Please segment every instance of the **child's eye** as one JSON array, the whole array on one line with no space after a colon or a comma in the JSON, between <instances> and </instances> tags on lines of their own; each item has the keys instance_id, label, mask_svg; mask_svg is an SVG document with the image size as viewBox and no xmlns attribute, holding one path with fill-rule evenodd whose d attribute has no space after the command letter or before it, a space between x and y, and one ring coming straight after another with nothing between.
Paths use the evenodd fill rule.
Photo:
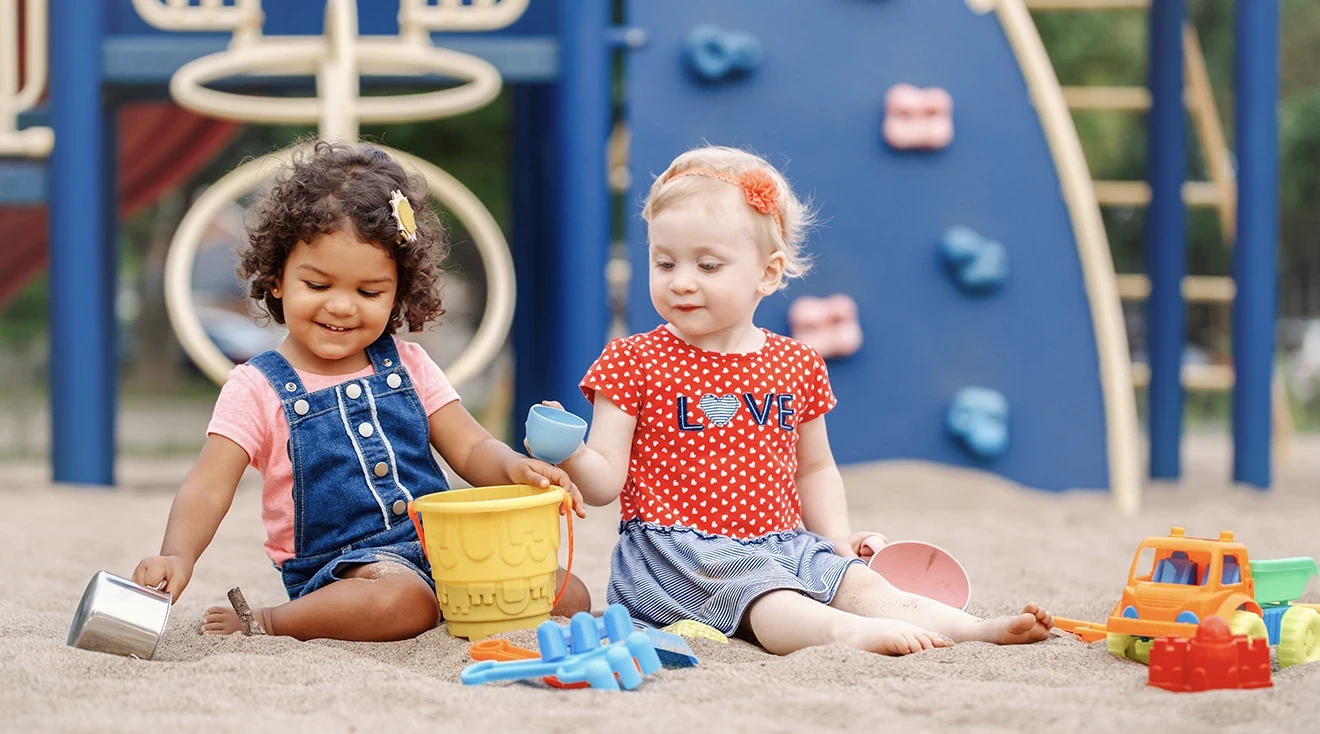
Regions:
<instances>
[{"instance_id":1,"label":"child's eye","mask_svg":"<svg viewBox=\"0 0 1320 734\"><path fill-rule=\"evenodd\" d=\"M363 290L359 289L359 293L365 297L370 298L376 298L382 295L382 292L375 292Z\"/></svg>"},{"instance_id":2,"label":"child's eye","mask_svg":"<svg viewBox=\"0 0 1320 734\"><path fill-rule=\"evenodd\" d=\"M655 265L658 269L666 271L673 269L674 263L666 261L656 261Z\"/></svg>"},{"instance_id":3,"label":"child's eye","mask_svg":"<svg viewBox=\"0 0 1320 734\"><path fill-rule=\"evenodd\" d=\"M718 271L721 265L720 263L708 262L704 263L700 263L699 266L704 272L712 273Z\"/></svg>"},{"instance_id":4,"label":"child's eye","mask_svg":"<svg viewBox=\"0 0 1320 734\"><path fill-rule=\"evenodd\" d=\"M314 291L323 291L328 290L330 286L326 284L320 284L307 281L304 281L308 288Z\"/></svg>"}]
</instances>

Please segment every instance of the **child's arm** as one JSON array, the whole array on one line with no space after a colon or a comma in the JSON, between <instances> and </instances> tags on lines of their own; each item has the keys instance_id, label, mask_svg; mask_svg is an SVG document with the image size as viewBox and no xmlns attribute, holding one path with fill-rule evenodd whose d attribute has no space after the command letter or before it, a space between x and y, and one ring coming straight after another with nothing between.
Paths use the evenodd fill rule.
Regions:
<instances>
[{"instance_id":1,"label":"child's arm","mask_svg":"<svg viewBox=\"0 0 1320 734\"><path fill-rule=\"evenodd\" d=\"M594 506L603 506L615 500L623 489L626 480L636 420L612 402L602 392L596 391L589 439L571 456L560 465L577 483L586 502Z\"/></svg>"},{"instance_id":2,"label":"child's arm","mask_svg":"<svg viewBox=\"0 0 1320 734\"><path fill-rule=\"evenodd\" d=\"M883 536L872 532L852 533L848 519L847 500L843 481L832 454L828 439L824 417L822 416L798 426L799 435L797 444L798 466L795 479L801 500L803 519L806 529L833 541L838 555L867 556L871 553L863 553L863 542L872 537L879 537L881 542L886 542Z\"/></svg>"},{"instance_id":3,"label":"child's arm","mask_svg":"<svg viewBox=\"0 0 1320 734\"><path fill-rule=\"evenodd\" d=\"M559 468L545 462L519 454L490 434L456 399L431 413L429 420L431 443L455 472L471 485L479 487L515 483L539 487L560 486L572 495L576 514L585 518L582 497L569 475Z\"/></svg>"},{"instance_id":4,"label":"child's arm","mask_svg":"<svg viewBox=\"0 0 1320 734\"><path fill-rule=\"evenodd\" d=\"M232 440L216 434L210 434L196 463L184 479L172 505L160 553L141 561L133 573L133 581L145 586L156 587L162 580L166 584L164 588L176 601L188 585L196 562L212 540L219 525L231 506L237 486L249 462L248 453Z\"/></svg>"}]
</instances>

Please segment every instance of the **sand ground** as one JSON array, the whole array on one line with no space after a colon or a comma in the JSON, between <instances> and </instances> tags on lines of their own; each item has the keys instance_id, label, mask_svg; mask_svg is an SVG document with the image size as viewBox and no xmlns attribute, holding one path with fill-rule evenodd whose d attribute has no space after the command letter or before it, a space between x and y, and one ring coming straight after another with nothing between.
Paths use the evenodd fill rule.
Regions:
<instances>
[{"instance_id":1,"label":"sand ground","mask_svg":"<svg viewBox=\"0 0 1320 734\"><path fill-rule=\"evenodd\" d=\"M241 585L255 606L284 601L280 580L262 552L258 478L250 475L175 611L156 661L137 661L65 647L70 618L87 581L100 568L127 575L142 556L156 551L174 489L188 462L138 459L121 462L119 492L51 486L44 463L0 464L0 729L19 731L136 731L184 728L212 732L288 731L508 731L731 730L752 732L1008 730L1089 731L1320 731L1320 663L1276 672L1272 690L1174 694L1146 687L1146 669L1065 637L1018 649L970 643L895 660L832 646L780 658L739 640L727 645L693 641L702 664L695 669L662 671L635 692L559 691L523 683L464 688L457 677L468 660L465 643L438 629L404 643L362 644L277 638L198 637L195 620L231 586ZM1178 524L1203 537L1232 528L1256 558L1320 555L1320 437L1298 437L1291 464L1268 495L1229 485L1226 436L1195 436L1186 444L1186 480L1148 488L1144 512L1134 518L1120 516L1099 493L1053 495L1023 489L985 474L912 463L878 464L846 468L854 527L939 543L961 559L972 577L974 613L1007 614L1032 599L1065 616L1102 620L1115 601L1138 540ZM576 567L601 607L618 510L599 507L579 525ZM519 644L534 645L530 630L507 635ZM1305 600L1320 601L1320 585L1312 583Z\"/></svg>"}]
</instances>

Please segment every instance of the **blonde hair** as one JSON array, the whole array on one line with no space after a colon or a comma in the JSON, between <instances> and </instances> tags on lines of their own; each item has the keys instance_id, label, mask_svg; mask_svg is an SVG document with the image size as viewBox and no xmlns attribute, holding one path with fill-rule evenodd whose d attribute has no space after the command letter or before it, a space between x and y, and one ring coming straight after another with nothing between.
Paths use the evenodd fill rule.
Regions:
<instances>
[{"instance_id":1,"label":"blonde hair","mask_svg":"<svg viewBox=\"0 0 1320 734\"><path fill-rule=\"evenodd\" d=\"M707 176L679 176L686 171L700 169L730 177L736 177L753 170L766 173L775 183L778 220L770 214L757 214L754 208L755 238L759 244L768 244L771 251L783 253L785 265L779 288L785 288L789 279L801 277L810 270L810 257L801 249L806 233L816 220L815 212L795 195L783 175L762 157L746 151L722 146L702 146L688 151L677 157L653 183L644 203L642 217L648 224L663 209L707 192L713 187L730 187L730 183Z\"/></svg>"}]
</instances>

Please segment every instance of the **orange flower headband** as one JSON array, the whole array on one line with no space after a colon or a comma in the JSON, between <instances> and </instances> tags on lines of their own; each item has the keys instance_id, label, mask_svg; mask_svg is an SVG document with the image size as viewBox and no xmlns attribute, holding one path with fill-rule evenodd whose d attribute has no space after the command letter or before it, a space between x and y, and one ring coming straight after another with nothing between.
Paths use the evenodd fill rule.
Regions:
<instances>
[{"instance_id":1,"label":"orange flower headband","mask_svg":"<svg viewBox=\"0 0 1320 734\"><path fill-rule=\"evenodd\" d=\"M779 232L783 235L783 227L778 204L778 188L770 174L760 169L750 169L735 177L730 175L704 168L692 168L671 176L670 181L689 176L700 176L714 178L739 187L743 190L750 205L760 213L772 215Z\"/></svg>"}]
</instances>

